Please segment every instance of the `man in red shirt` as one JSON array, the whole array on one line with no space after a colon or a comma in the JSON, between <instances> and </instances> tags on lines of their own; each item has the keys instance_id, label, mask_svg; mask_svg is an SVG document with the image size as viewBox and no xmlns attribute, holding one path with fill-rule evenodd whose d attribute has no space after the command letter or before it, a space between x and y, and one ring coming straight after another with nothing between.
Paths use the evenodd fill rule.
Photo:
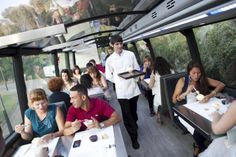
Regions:
<instances>
[{"instance_id":1,"label":"man in red shirt","mask_svg":"<svg viewBox=\"0 0 236 157\"><path fill-rule=\"evenodd\" d=\"M117 112L105 101L97 98L89 98L88 96L87 89L82 85L78 84L70 89L70 96L72 105L70 107L68 111L65 125L64 134L65 135L69 135L73 134L78 131L82 131L87 129L96 128L102 128L110 126L115 124L121 121L121 119Z\"/></svg>"}]
</instances>

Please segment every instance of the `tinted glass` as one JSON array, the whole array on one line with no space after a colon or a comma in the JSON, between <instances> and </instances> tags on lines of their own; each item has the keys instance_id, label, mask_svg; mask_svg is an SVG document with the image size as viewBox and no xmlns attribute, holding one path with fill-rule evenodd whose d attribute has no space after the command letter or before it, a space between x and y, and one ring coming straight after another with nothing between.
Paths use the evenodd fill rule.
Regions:
<instances>
[{"instance_id":1,"label":"tinted glass","mask_svg":"<svg viewBox=\"0 0 236 157\"><path fill-rule=\"evenodd\" d=\"M132 11L134 7L140 0L104 0L12 0L10 1L2 1L0 8L0 36L22 32L29 30L45 27L61 23L69 24L75 22L96 16L122 12L128 11ZM115 15L106 20L105 24L111 26L117 27L121 22L124 18L124 15ZM105 21L102 19L95 22L94 21L96 29L98 24L103 25ZM106 27L101 29L107 29Z\"/></svg>"},{"instance_id":2,"label":"tinted glass","mask_svg":"<svg viewBox=\"0 0 236 157\"><path fill-rule=\"evenodd\" d=\"M190 53L188 47L186 39L181 33L174 33L166 35L165 35L158 37L157 37L150 39L152 46L154 50L155 56L161 56L165 58L171 65L175 71L180 72L186 71L186 67L188 63L191 59L190 57Z\"/></svg>"},{"instance_id":3,"label":"tinted glass","mask_svg":"<svg viewBox=\"0 0 236 157\"><path fill-rule=\"evenodd\" d=\"M44 54L46 55L28 56L24 56L22 57L23 61L23 64L25 79L27 90L27 92L35 88L42 88L48 93L50 93L47 87L47 84L48 78L55 76L55 68L53 62L53 56L50 54Z\"/></svg>"},{"instance_id":4,"label":"tinted glass","mask_svg":"<svg viewBox=\"0 0 236 157\"><path fill-rule=\"evenodd\" d=\"M13 132L15 130L13 130L16 124L22 123L22 119L20 111L20 106L18 100L15 82L14 73L12 63L12 59L9 57L3 57L5 58L0 58L0 118L1 126L3 131L3 135L5 138L10 135L9 134Z\"/></svg>"},{"instance_id":5,"label":"tinted glass","mask_svg":"<svg viewBox=\"0 0 236 157\"><path fill-rule=\"evenodd\" d=\"M226 85L231 87L236 88L236 54L235 50L236 46L236 19L231 19L233 20L230 20L214 24L201 27L194 29L195 36L196 36L202 62L204 66L206 72L209 77L219 80L223 81Z\"/></svg>"}]
</instances>

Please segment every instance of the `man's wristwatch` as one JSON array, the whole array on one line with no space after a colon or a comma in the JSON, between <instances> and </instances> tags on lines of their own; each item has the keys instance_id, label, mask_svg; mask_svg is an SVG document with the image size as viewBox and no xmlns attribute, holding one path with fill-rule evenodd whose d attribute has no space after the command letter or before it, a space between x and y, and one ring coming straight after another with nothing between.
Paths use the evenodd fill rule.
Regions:
<instances>
[{"instance_id":1,"label":"man's wristwatch","mask_svg":"<svg viewBox=\"0 0 236 157\"><path fill-rule=\"evenodd\" d=\"M99 128L101 129L105 127L105 124L101 122L100 124L99 122Z\"/></svg>"}]
</instances>

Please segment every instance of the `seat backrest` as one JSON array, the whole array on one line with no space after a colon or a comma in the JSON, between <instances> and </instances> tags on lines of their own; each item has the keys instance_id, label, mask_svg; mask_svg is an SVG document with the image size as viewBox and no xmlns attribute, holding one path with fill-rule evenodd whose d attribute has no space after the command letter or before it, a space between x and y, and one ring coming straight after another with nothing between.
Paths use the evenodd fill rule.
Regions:
<instances>
[{"instance_id":1,"label":"seat backrest","mask_svg":"<svg viewBox=\"0 0 236 157\"><path fill-rule=\"evenodd\" d=\"M231 88L229 87L225 87L223 91L223 92L228 94L228 95L233 97L236 98L236 89Z\"/></svg>"},{"instance_id":2,"label":"seat backrest","mask_svg":"<svg viewBox=\"0 0 236 157\"><path fill-rule=\"evenodd\" d=\"M185 76L188 74L185 72L183 73L170 74L162 76L161 76L160 80L161 86L161 91L162 103L164 110L167 110L168 108L169 114L171 119L174 120L174 116L172 108L174 105L172 101L172 96L174 92L176 84L179 79L180 78Z\"/></svg>"},{"instance_id":3,"label":"seat backrest","mask_svg":"<svg viewBox=\"0 0 236 157\"><path fill-rule=\"evenodd\" d=\"M67 109L66 105L64 101L60 101L60 102L51 103L54 104L57 106L59 106L63 113L65 119L67 114Z\"/></svg>"}]
</instances>

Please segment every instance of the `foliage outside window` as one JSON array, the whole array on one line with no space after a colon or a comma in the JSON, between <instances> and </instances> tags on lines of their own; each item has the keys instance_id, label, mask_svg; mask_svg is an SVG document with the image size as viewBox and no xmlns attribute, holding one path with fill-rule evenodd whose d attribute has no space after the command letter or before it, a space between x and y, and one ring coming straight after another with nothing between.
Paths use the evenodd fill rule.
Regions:
<instances>
[{"instance_id":1,"label":"foliage outside window","mask_svg":"<svg viewBox=\"0 0 236 157\"><path fill-rule=\"evenodd\" d=\"M135 55L138 63L139 64L140 64L141 66L142 62L140 58L141 57L137 55L139 55L139 52L136 52L134 45L130 43L128 43L127 46L128 50L134 52Z\"/></svg>"},{"instance_id":2,"label":"foliage outside window","mask_svg":"<svg viewBox=\"0 0 236 157\"><path fill-rule=\"evenodd\" d=\"M20 106L18 100L16 88L13 68L12 64L12 59L9 57L2 57L4 58L0 58L0 124L2 128L4 138L5 138L10 135L13 131L15 125L21 123L22 119L19 106Z\"/></svg>"},{"instance_id":3,"label":"foliage outside window","mask_svg":"<svg viewBox=\"0 0 236 157\"><path fill-rule=\"evenodd\" d=\"M143 63L144 57L148 55L150 56L150 51L146 45L146 42L142 40L139 40L141 41L136 42L137 50L138 48L138 53L140 57L141 63Z\"/></svg>"},{"instance_id":4,"label":"foliage outside window","mask_svg":"<svg viewBox=\"0 0 236 157\"><path fill-rule=\"evenodd\" d=\"M47 93L50 93L47 87L47 81L49 77L51 77L55 76L55 68L52 61L53 61L53 59L52 55L48 54L50 55L44 54L46 55L28 56L22 56L23 62L24 73L26 85L27 89L27 92L35 88L41 88L45 89Z\"/></svg>"},{"instance_id":5,"label":"foliage outside window","mask_svg":"<svg viewBox=\"0 0 236 157\"><path fill-rule=\"evenodd\" d=\"M190 55L190 54L186 40L186 39L182 34L178 33L173 33L171 34L165 35L153 38L150 39L154 52L155 56L161 56L165 58L171 65L175 71L180 72L186 71L186 67L189 61L191 60Z\"/></svg>"},{"instance_id":6,"label":"foliage outside window","mask_svg":"<svg viewBox=\"0 0 236 157\"><path fill-rule=\"evenodd\" d=\"M236 88L236 51L236 19L231 19L233 20L230 20L218 23L197 28L194 29L194 31L197 41L199 49L202 62L204 66L206 72L209 77L219 80L223 81L226 85L231 87Z\"/></svg>"}]
</instances>

